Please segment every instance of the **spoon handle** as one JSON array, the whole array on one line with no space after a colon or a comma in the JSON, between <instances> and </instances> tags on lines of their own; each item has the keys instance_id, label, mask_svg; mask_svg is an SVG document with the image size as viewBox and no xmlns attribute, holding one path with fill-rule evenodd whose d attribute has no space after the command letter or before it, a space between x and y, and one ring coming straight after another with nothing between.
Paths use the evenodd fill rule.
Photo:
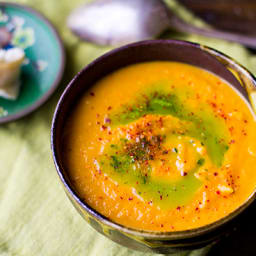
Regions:
<instances>
[{"instance_id":1,"label":"spoon handle","mask_svg":"<svg viewBox=\"0 0 256 256\"><path fill-rule=\"evenodd\" d=\"M170 25L178 31L188 33L192 33L210 37L224 39L230 41L236 42L252 48L256 48L256 36L250 36L229 32L227 32L210 28L200 28L189 24L185 22L178 17L174 15L170 15Z\"/></svg>"}]
</instances>

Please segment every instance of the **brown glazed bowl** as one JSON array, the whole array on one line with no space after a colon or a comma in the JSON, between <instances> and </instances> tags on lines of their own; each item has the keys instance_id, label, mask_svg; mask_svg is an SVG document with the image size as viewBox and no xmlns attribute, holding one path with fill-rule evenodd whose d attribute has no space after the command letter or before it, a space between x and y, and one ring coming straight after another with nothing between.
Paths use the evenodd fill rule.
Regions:
<instances>
[{"instance_id":1,"label":"brown glazed bowl","mask_svg":"<svg viewBox=\"0 0 256 256\"><path fill-rule=\"evenodd\" d=\"M95 60L81 71L75 77L69 84L63 93L58 103L53 119L51 133L51 146L55 165L60 179L67 195L77 210L87 222L99 232L117 243L130 248L146 252L165 253L171 253L201 248L217 241L223 236L231 232L245 216L255 198L255 193L252 194L243 205L227 216L211 224L196 229L174 232L154 232L132 229L113 222L93 209L85 202L80 199L78 194L70 181L69 176L63 163L62 148L62 140L63 128L70 112L83 93L87 90L98 80L112 72L118 69L128 65L141 62L161 60L164 61L176 61L191 64L209 71L216 74L227 81L241 92L250 103L250 95L255 95L256 87L256 80L247 70L230 58L223 54L210 48L197 44L189 42L172 40L151 40L131 44L111 51Z\"/></svg>"}]
</instances>

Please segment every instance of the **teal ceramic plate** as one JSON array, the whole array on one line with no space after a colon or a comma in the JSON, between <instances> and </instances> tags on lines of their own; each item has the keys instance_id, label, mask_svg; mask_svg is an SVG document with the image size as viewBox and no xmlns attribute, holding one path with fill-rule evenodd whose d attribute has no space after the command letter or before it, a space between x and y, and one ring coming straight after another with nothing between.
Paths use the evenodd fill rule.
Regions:
<instances>
[{"instance_id":1,"label":"teal ceramic plate","mask_svg":"<svg viewBox=\"0 0 256 256\"><path fill-rule=\"evenodd\" d=\"M19 47L24 49L25 55L26 57L21 69L21 84L19 96L17 100L7 100L0 97L0 123L11 121L27 115L43 104L52 94L58 85L63 74L65 59L63 47L62 43L57 33L51 24L42 15L30 8L20 5L0 2L0 29L9 35L7 44L3 48Z\"/></svg>"}]
</instances>

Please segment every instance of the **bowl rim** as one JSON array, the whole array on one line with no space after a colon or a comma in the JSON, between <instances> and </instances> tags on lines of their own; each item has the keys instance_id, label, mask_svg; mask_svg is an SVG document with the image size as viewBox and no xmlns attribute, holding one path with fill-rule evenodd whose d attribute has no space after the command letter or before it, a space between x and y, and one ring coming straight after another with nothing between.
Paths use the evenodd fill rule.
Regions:
<instances>
[{"instance_id":1,"label":"bowl rim","mask_svg":"<svg viewBox=\"0 0 256 256\"><path fill-rule=\"evenodd\" d=\"M22 118L29 114L30 114L38 108L45 104L55 91L59 85L62 79L65 68L66 60L66 55L64 45L59 33L55 27L44 14L43 14L31 7L23 4L7 2L3 1L5 2L0 2L0 7L6 7L10 6L16 8L22 9L29 13L31 13L37 17L45 23L53 34L59 48L60 52L60 60L61 64L56 77L54 81L52 82L51 86L43 96L38 99L29 106L18 112L11 115L8 115L0 118L0 124L6 123L12 121Z\"/></svg>"},{"instance_id":2,"label":"bowl rim","mask_svg":"<svg viewBox=\"0 0 256 256\"><path fill-rule=\"evenodd\" d=\"M175 240L192 238L207 234L230 222L252 204L252 203L256 198L256 188L243 204L227 215L216 221L200 227L181 231L151 231L132 228L117 223L99 213L85 202L81 200L78 194L70 185L64 174L65 171L61 169L56 151L56 132L57 122L61 107L64 101L66 96L76 83L80 76L97 63L104 61L104 59L108 58L117 53L128 48L137 47L146 45L177 44L181 44L193 48L199 48L204 51L227 62L238 71L248 78L256 88L256 79L251 72L226 54L207 46L200 44L182 40L160 39L158 40L147 40L128 44L112 50L102 55L94 60L86 66L71 80L59 99L53 117L51 131L51 147L53 160L59 177L62 183L71 197L77 203L90 215L104 225L111 228L116 229L125 234L131 236L140 237L144 239L154 239Z\"/></svg>"}]
</instances>

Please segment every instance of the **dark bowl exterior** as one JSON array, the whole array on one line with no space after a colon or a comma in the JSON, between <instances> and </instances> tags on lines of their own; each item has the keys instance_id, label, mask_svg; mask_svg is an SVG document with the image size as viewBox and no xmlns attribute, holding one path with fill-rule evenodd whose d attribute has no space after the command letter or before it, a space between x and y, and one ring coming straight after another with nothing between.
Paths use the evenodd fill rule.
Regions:
<instances>
[{"instance_id":1,"label":"dark bowl exterior","mask_svg":"<svg viewBox=\"0 0 256 256\"><path fill-rule=\"evenodd\" d=\"M63 165L61 152L63 127L68 116L74 105L78 101L80 96L98 80L112 72L125 66L141 62L162 60L182 62L200 67L214 73L228 82L242 93L249 102L248 91L256 89L255 78L244 68L228 57L210 48L201 45L183 41L169 40L149 40L128 45L114 50L102 56L94 61L77 74L69 84L59 100L53 119L51 134L51 144L54 162L58 173L67 195L77 210L87 222L99 232L117 243L130 248L146 252L166 253L172 253L201 248L217 241L232 231L246 216L246 214L255 198L255 193L239 208L226 217L218 221L203 227L191 230L174 232L153 232L131 229L118 224L101 215L80 199L68 176Z\"/></svg>"}]
</instances>

